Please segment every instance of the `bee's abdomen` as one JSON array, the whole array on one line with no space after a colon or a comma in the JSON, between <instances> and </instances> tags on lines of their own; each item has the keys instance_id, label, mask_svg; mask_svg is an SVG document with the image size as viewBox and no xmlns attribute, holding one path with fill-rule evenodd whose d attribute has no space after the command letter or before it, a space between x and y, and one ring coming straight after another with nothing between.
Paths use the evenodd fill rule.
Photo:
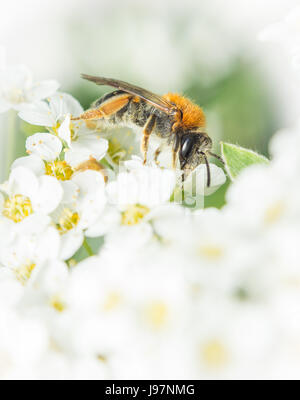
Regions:
<instances>
[{"instance_id":1,"label":"bee's abdomen","mask_svg":"<svg viewBox=\"0 0 300 400\"><path fill-rule=\"evenodd\" d=\"M130 126L135 125L139 127L143 127L148 119L151 112L152 107L142 100L133 96L128 95L128 102L119 110L117 112L107 116L103 119L110 125L119 125ZM92 107L97 109L103 107L105 103L108 104L112 102L116 101L127 93L121 90L117 90L112 92L105 95L94 103Z\"/></svg>"},{"instance_id":2,"label":"bee's abdomen","mask_svg":"<svg viewBox=\"0 0 300 400\"><path fill-rule=\"evenodd\" d=\"M93 104L93 108L98 109L109 108L109 104L116 102L128 95L128 100L125 105L116 112L106 116L101 120L110 126L124 126L133 128L136 127L141 128L145 126L150 115L154 114L157 118L153 132L159 136L164 137L168 136L171 130L171 122L166 115L144 100L138 97L130 95L124 91L120 90L116 90L105 95Z\"/></svg>"}]
</instances>

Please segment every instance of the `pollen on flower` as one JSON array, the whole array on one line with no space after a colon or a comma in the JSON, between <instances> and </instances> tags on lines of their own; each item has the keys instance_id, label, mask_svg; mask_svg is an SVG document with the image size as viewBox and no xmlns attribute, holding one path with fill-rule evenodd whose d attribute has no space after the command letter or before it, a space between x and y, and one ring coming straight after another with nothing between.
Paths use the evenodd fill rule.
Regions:
<instances>
[{"instance_id":1,"label":"pollen on flower","mask_svg":"<svg viewBox=\"0 0 300 400\"><path fill-rule=\"evenodd\" d=\"M127 209L122 213L122 224L125 225L130 226L139 224L143 219L150 211L151 210L147 207L142 205L137 204L135 205L129 205Z\"/></svg>"},{"instance_id":2,"label":"pollen on flower","mask_svg":"<svg viewBox=\"0 0 300 400\"><path fill-rule=\"evenodd\" d=\"M14 104L18 104L22 103L26 101L26 99L24 95L23 90L18 88L13 88L7 93L6 94L5 98L10 102Z\"/></svg>"},{"instance_id":3,"label":"pollen on flower","mask_svg":"<svg viewBox=\"0 0 300 400\"><path fill-rule=\"evenodd\" d=\"M58 220L58 223L56 224L57 228L61 235L62 235L66 233L76 227L80 219L79 215L77 212L73 212L68 208L64 208Z\"/></svg>"},{"instance_id":4,"label":"pollen on flower","mask_svg":"<svg viewBox=\"0 0 300 400\"><path fill-rule=\"evenodd\" d=\"M58 120L57 123L53 126L52 127L53 130L56 136L57 135L58 137L58 129L60 128L61 124ZM51 115L51 112L47 113L50 115Z\"/></svg>"},{"instance_id":5,"label":"pollen on flower","mask_svg":"<svg viewBox=\"0 0 300 400\"><path fill-rule=\"evenodd\" d=\"M22 195L15 195L5 201L4 206L2 213L4 216L12 220L16 223L18 223L22 221L27 217L33 213L33 210L31 202L29 198Z\"/></svg>"},{"instance_id":6,"label":"pollen on flower","mask_svg":"<svg viewBox=\"0 0 300 400\"><path fill-rule=\"evenodd\" d=\"M160 301L155 301L146 307L145 311L145 315L147 323L153 328L155 329L159 329L163 327L167 321L168 311L166 304Z\"/></svg>"},{"instance_id":7,"label":"pollen on flower","mask_svg":"<svg viewBox=\"0 0 300 400\"><path fill-rule=\"evenodd\" d=\"M104 168L101 165L94 157L90 156L89 159L80 164L76 167L76 171L81 172L87 171L88 170L92 170L100 172L103 176L106 183L108 179Z\"/></svg>"},{"instance_id":8,"label":"pollen on flower","mask_svg":"<svg viewBox=\"0 0 300 400\"><path fill-rule=\"evenodd\" d=\"M268 208L267 209L264 216L264 221L266 225L270 225L277 221L282 215L284 211L284 206L283 202L279 201L278 202L272 205Z\"/></svg>"},{"instance_id":9,"label":"pollen on flower","mask_svg":"<svg viewBox=\"0 0 300 400\"><path fill-rule=\"evenodd\" d=\"M122 146L120 142L115 138L112 138L109 142L108 154L109 154L111 158L114 163L119 164L121 160L123 160L126 156L126 149L122 148Z\"/></svg>"},{"instance_id":10,"label":"pollen on flower","mask_svg":"<svg viewBox=\"0 0 300 400\"><path fill-rule=\"evenodd\" d=\"M55 295L50 298L50 302L49 302L51 307L53 307L56 311L61 313L62 312L66 309L66 305L63 301L59 295Z\"/></svg>"},{"instance_id":11,"label":"pollen on flower","mask_svg":"<svg viewBox=\"0 0 300 400\"><path fill-rule=\"evenodd\" d=\"M112 292L111 293L110 292L105 300L103 307L104 311L110 311L116 308L121 302L122 298L119 292Z\"/></svg>"},{"instance_id":12,"label":"pollen on flower","mask_svg":"<svg viewBox=\"0 0 300 400\"><path fill-rule=\"evenodd\" d=\"M53 176L59 180L66 181L66 180L70 180L74 172L71 166L65 161L64 161L57 160L52 162L48 162L45 164L46 174L47 175Z\"/></svg>"},{"instance_id":13,"label":"pollen on flower","mask_svg":"<svg viewBox=\"0 0 300 400\"><path fill-rule=\"evenodd\" d=\"M220 341L216 340L212 340L205 343L202 347L201 345L200 357L201 355L201 360L204 364L206 367L216 369L221 368L225 366L228 360L228 355L227 351L225 347Z\"/></svg>"},{"instance_id":14,"label":"pollen on flower","mask_svg":"<svg viewBox=\"0 0 300 400\"><path fill-rule=\"evenodd\" d=\"M223 257L224 252L223 248L220 247L215 245L203 245L198 248L198 253L200 256L212 261L218 260L219 259Z\"/></svg>"},{"instance_id":15,"label":"pollen on flower","mask_svg":"<svg viewBox=\"0 0 300 400\"><path fill-rule=\"evenodd\" d=\"M17 279L22 285L25 285L26 283L30 278L32 273L36 266L36 264L31 262L32 261L29 261L19 267L14 269L14 272Z\"/></svg>"}]
</instances>

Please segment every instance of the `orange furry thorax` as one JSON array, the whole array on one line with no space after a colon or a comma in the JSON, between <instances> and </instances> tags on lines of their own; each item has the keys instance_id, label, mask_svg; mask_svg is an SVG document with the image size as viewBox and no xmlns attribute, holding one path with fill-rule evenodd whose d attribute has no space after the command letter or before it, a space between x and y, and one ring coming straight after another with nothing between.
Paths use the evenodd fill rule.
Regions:
<instances>
[{"instance_id":1,"label":"orange furry thorax","mask_svg":"<svg viewBox=\"0 0 300 400\"><path fill-rule=\"evenodd\" d=\"M163 98L170 102L175 104L182 113L182 118L179 124L187 129L191 129L199 127L205 127L206 121L205 115L202 109L198 106L188 99L178 94L174 93L169 93L165 95L164 94Z\"/></svg>"}]
</instances>

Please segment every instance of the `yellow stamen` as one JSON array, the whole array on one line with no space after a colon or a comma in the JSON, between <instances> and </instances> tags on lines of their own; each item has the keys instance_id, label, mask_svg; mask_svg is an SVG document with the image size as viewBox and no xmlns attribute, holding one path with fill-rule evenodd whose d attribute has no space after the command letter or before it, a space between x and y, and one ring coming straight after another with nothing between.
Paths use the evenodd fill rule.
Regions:
<instances>
[{"instance_id":1,"label":"yellow stamen","mask_svg":"<svg viewBox=\"0 0 300 400\"><path fill-rule=\"evenodd\" d=\"M123 160L126 156L126 149L122 148L122 146L120 142L115 138L112 138L109 142L108 154L109 154L111 158L114 163L119 164L121 160Z\"/></svg>"},{"instance_id":2,"label":"yellow stamen","mask_svg":"<svg viewBox=\"0 0 300 400\"><path fill-rule=\"evenodd\" d=\"M204 246L200 246L198 252L200 256L205 258L211 261L214 261L219 259L223 257L224 251L222 248L215 245L202 245Z\"/></svg>"},{"instance_id":3,"label":"yellow stamen","mask_svg":"<svg viewBox=\"0 0 300 400\"><path fill-rule=\"evenodd\" d=\"M143 219L150 211L148 207L140 205L136 204L138 205L132 205L128 206L127 210L123 212L122 217L122 224L130 226L135 225L140 223Z\"/></svg>"},{"instance_id":4,"label":"yellow stamen","mask_svg":"<svg viewBox=\"0 0 300 400\"><path fill-rule=\"evenodd\" d=\"M57 224L57 228L62 236L64 234L76 227L80 219L79 215L77 212L73 212L69 209L65 207L59 219Z\"/></svg>"},{"instance_id":5,"label":"yellow stamen","mask_svg":"<svg viewBox=\"0 0 300 400\"><path fill-rule=\"evenodd\" d=\"M64 161L61 161L57 160L52 162L48 162L45 164L46 174L47 175L56 177L58 180L67 181L65 180L70 180L73 174L73 170L71 166L66 163L68 162Z\"/></svg>"},{"instance_id":6,"label":"yellow stamen","mask_svg":"<svg viewBox=\"0 0 300 400\"><path fill-rule=\"evenodd\" d=\"M23 284L21 285L25 285L26 283L30 278L32 273L36 266L36 264L29 262L27 262L27 263L18 268L14 269L14 272L17 279L18 280Z\"/></svg>"},{"instance_id":7,"label":"yellow stamen","mask_svg":"<svg viewBox=\"0 0 300 400\"><path fill-rule=\"evenodd\" d=\"M152 328L157 329L161 328L166 322L167 318L168 311L167 307L164 303L160 301L156 301L146 307L145 314L147 322L151 325Z\"/></svg>"},{"instance_id":8,"label":"yellow stamen","mask_svg":"<svg viewBox=\"0 0 300 400\"><path fill-rule=\"evenodd\" d=\"M52 306L56 311L61 313L62 312L66 309L66 305L65 304L61 298L60 296L56 295L57 296L52 296L50 300L50 306Z\"/></svg>"},{"instance_id":9,"label":"yellow stamen","mask_svg":"<svg viewBox=\"0 0 300 400\"><path fill-rule=\"evenodd\" d=\"M60 128L61 124L58 120L56 124L57 125L52 126L52 128L56 136L57 135L58 137L58 129ZM49 114L51 114L50 111Z\"/></svg>"},{"instance_id":10,"label":"yellow stamen","mask_svg":"<svg viewBox=\"0 0 300 400\"><path fill-rule=\"evenodd\" d=\"M283 202L279 201L278 202L269 207L266 211L264 216L264 220L265 224L270 225L277 221L283 214L284 210L284 206Z\"/></svg>"},{"instance_id":11,"label":"yellow stamen","mask_svg":"<svg viewBox=\"0 0 300 400\"><path fill-rule=\"evenodd\" d=\"M33 210L32 205L30 199L22 195L16 195L4 201L3 215L8 218L12 220L16 223L23 221L24 219L33 213Z\"/></svg>"},{"instance_id":12,"label":"yellow stamen","mask_svg":"<svg viewBox=\"0 0 300 400\"><path fill-rule=\"evenodd\" d=\"M201 349L201 359L208 368L220 368L226 365L226 364L228 360L228 355L226 350L224 346L220 341L216 340L214 340L207 342Z\"/></svg>"},{"instance_id":13,"label":"yellow stamen","mask_svg":"<svg viewBox=\"0 0 300 400\"><path fill-rule=\"evenodd\" d=\"M15 104L19 104L25 102L26 99L25 98L23 90L22 90L18 88L13 88L5 96L7 100Z\"/></svg>"},{"instance_id":14,"label":"yellow stamen","mask_svg":"<svg viewBox=\"0 0 300 400\"><path fill-rule=\"evenodd\" d=\"M112 292L110 293L109 293L104 303L103 308L106 311L110 311L114 309L120 304L122 299L120 294L116 292Z\"/></svg>"}]
</instances>

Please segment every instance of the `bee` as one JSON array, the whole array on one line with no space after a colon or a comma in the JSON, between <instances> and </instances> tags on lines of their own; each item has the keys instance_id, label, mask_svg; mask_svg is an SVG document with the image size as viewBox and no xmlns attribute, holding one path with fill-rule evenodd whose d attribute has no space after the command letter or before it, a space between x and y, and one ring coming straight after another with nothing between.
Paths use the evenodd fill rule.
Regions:
<instances>
[{"instance_id":1,"label":"bee","mask_svg":"<svg viewBox=\"0 0 300 400\"><path fill-rule=\"evenodd\" d=\"M206 132L205 114L201 108L188 99L178 94L171 93L161 96L139 87L122 81L108 78L92 76L83 74L82 78L100 85L106 85L117 89L105 95L94 103L91 108L72 120L83 120L87 121L102 120L107 126L125 126L133 128L142 128L142 139L141 148L144 158L144 164L146 164L150 136L153 134L162 139L161 144L156 151L154 157L156 163L158 164L158 158L164 146L167 145L172 147L172 163L174 169L179 158L183 181L199 164L206 163L207 173L207 186L210 186L211 178L208 156L212 156L223 162L221 158L212 152L212 141Z\"/></svg>"}]
</instances>

